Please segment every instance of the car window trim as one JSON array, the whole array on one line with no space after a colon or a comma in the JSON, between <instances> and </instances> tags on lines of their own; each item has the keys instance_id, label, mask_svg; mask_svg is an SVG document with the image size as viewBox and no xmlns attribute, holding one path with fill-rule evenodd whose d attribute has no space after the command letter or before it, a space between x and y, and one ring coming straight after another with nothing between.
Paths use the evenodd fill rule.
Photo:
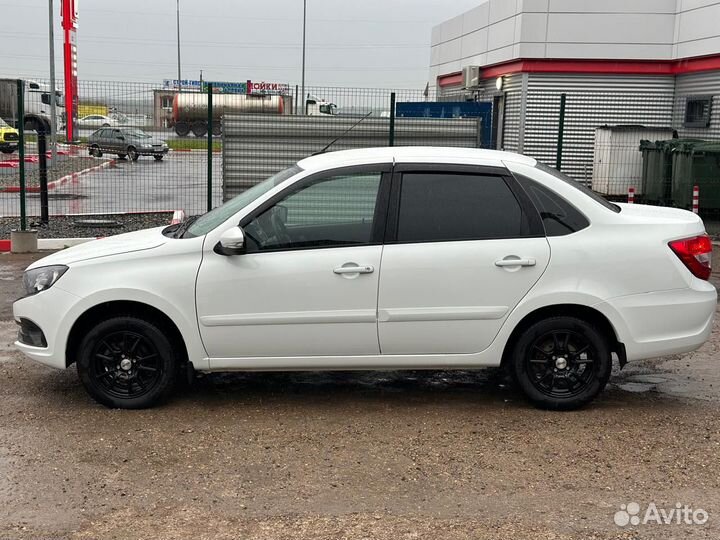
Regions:
<instances>
[{"instance_id":1,"label":"car window trim","mask_svg":"<svg viewBox=\"0 0 720 540\"><path fill-rule=\"evenodd\" d=\"M459 242L506 239L546 238L545 231L541 217L532 201L509 171L503 167L457 164L421 163L397 163L393 168L389 207L384 242L386 244L413 244ZM397 240L397 235L399 223L400 199L402 184L402 175L409 173L436 173L445 172L451 174L469 174L499 177L503 179L518 203L527 222L528 231L525 235L509 237L490 237L451 239L447 240L403 241Z\"/></svg>"},{"instance_id":2,"label":"car window trim","mask_svg":"<svg viewBox=\"0 0 720 540\"><path fill-rule=\"evenodd\" d=\"M319 246L282 247L249 252L247 254L255 254L326 249L336 249L369 246L382 245L386 222L390 196L392 163L381 163L377 164L356 165L324 170L311 174L300 180L288 186L263 203L239 221L239 226L244 227L261 214L284 199L289 194L315 182L319 179L335 176L362 173L381 173L380 183L376 197L373 226L370 241L356 244Z\"/></svg>"}]
</instances>

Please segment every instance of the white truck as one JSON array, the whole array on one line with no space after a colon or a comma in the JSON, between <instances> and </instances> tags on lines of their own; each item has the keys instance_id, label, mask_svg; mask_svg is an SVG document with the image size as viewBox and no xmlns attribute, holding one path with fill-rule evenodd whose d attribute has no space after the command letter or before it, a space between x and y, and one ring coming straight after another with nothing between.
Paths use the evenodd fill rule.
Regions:
<instances>
[{"instance_id":1,"label":"white truck","mask_svg":"<svg viewBox=\"0 0 720 540\"><path fill-rule=\"evenodd\" d=\"M51 99L52 94L49 85L31 80L24 80L24 129L37 131L43 129L48 133L50 132L51 118ZM0 117L10 125L17 128L19 124L17 108L17 79L6 79L0 79ZM62 93L56 90L54 97L56 101L56 127L58 131L64 128L65 110Z\"/></svg>"}]
</instances>

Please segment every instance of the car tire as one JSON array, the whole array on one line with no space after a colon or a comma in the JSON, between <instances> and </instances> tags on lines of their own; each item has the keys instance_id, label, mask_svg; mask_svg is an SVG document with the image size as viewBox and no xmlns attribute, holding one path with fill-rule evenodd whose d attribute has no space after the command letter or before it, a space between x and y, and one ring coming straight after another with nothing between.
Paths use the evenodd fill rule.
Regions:
<instances>
[{"instance_id":1,"label":"car tire","mask_svg":"<svg viewBox=\"0 0 720 540\"><path fill-rule=\"evenodd\" d=\"M12 148L3 148L2 150L1 148L2 153L9 154L13 153L16 150Z\"/></svg>"},{"instance_id":2,"label":"car tire","mask_svg":"<svg viewBox=\"0 0 720 540\"><path fill-rule=\"evenodd\" d=\"M117 154L117 157L120 159L126 159L127 155L125 154Z\"/></svg>"},{"instance_id":3,"label":"car tire","mask_svg":"<svg viewBox=\"0 0 720 540\"><path fill-rule=\"evenodd\" d=\"M134 162L138 160L139 156L135 147L131 146L127 148L127 155L128 159Z\"/></svg>"},{"instance_id":4,"label":"car tire","mask_svg":"<svg viewBox=\"0 0 720 540\"><path fill-rule=\"evenodd\" d=\"M175 386L178 376L178 356L164 329L153 321L129 315L112 317L101 322L91 329L81 341L77 350L77 370L83 385L92 398L101 404L111 408L132 409L148 408L167 398Z\"/></svg>"},{"instance_id":5,"label":"car tire","mask_svg":"<svg viewBox=\"0 0 720 540\"><path fill-rule=\"evenodd\" d=\"M154 158L156 161L162 161L162 160L164 156L162 155L155 155Z\"/></svg>"},{"instance_id":6,"label":"car tire","mask_svg":"<svg viewBox=\"0 0 720 540\"><path fill-rule=\"evenodd\" d=\"M603 333L586 321L575 317L559 316L536 322L524 331L513 347L509 366L513 378L531 403L540 408L552 410L575 410L588 404L603 390L609 380L612 368L612 358L608 340Z\"/></svg>"},{"instance_id":7,"label":"car tire","mask_svg":"<svg viewBox=\"0 0 720 540\"><path fill-rule=\"evenodd\" d=\"M98 145L92 145L90 148L90 155L96 157L100 158L103 154Z\"/></svg>"}]
</instances>

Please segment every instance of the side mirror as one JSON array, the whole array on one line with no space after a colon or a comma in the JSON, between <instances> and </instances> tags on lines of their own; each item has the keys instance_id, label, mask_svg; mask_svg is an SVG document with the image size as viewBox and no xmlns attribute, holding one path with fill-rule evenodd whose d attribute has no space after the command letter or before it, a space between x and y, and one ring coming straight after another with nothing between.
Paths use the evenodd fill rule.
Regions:
<instances>
[{"instance_id":1,"label":"side mirror","mask_svg":"<svg viewBox=\"0 0 720 540\"><path fill-rule=\"evenodd\" d=\"M226 256L230 256L244 253L245 249L245 236L241 227L237 226L225 231L222 235L219 241L214 248L214 252Z\"/></svg>"}]
</instances>

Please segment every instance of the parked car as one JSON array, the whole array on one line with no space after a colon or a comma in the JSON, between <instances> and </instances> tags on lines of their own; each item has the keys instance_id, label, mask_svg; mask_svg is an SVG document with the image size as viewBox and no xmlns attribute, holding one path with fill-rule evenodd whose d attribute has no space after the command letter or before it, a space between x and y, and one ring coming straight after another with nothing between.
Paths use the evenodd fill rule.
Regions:
<instances>
[{"instance_id":1,"label":"parked car","mask_svg":"<svg viewBox=\"0 0 720 540\"><path fill-rule=\"evenodd\" d=\"M304 159L202 216L179 224L109 237L58 252L31 264L23 276L27 295L13 304L14 316L21 328L15 346L33 360L62 369L75 363L83 385L98 402L111 407L146 408L167 397L183 374L199 371L468 369L505 366L532 404L549 409L573 409L591 402L609 381L614 353L620 363L691 351L701 346L710 334L718 295L710 279L712 246L699 216L680 209L610 203L562 174L522 155L485 150L428 148L380 148L322 154Z\"/></svg>"},{"instance_id":2,"label":"parked car","mask_svg":"<svg viewBox=\"0 0 720 540\"><path fill-rule=\"evenodd\" d=\"M137 128L103 128L93 133L88 139L88 148L90 156L102 157L103 153L111 153L116 154L121 158L126 158L136 162L140 155L152 156L159 162L169 151L166 141L157 139Z\"/></svg>"},{"instance_id":3,"label":"parked car","mask_svg":"<svg viewBox=\"0 0 720 540\"><path fill-rule=\"evenodd\" d=\"M19 138L19 131L9 125L0 117L0 150L4 153L11 153L17 150Z\"/></svg>"},{"instance_id":4,"label":"parked car","mask_svg":"<svg viewBox=\"0 0 720 540\"><path fill-rule=\"evenodd\" d=\"M83 117L78 120L78 127L84 128L110 127L119 125L118 121L114 119L107 116L101 115L88 115Z\"/></svg>"}]
</instances>

